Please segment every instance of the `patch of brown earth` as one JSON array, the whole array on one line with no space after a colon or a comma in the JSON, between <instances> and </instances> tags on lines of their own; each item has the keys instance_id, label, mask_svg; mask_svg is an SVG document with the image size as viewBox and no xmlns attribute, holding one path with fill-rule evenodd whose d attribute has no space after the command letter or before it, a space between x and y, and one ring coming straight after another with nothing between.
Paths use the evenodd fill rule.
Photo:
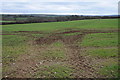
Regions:
<instances>
[{"instance_id":1,"label":"patch of brown earth","mask_svg":"<svg viewBox=\"0 0 120 80\"><path fill-rule=\"evenodd\" d=\"M74 42L74 37L70 40L72 41L68 43L70 44L66 44L68 50L68 54L69 58L68 63L72 65L75 70L75 72L73 74L74 77L77 78L93 78L97 77L97 72L96 74L97 71L91 66L93 65L89 65L89 61L91 60L89 60L83 56L81 54L81 47L79 47L75 45L73 45L75 44L71 42ZM78 36L77 36L75 40L79 39L82 43L82 40L85 35L86 34L82 34Z\"/></svg>"},{"instance_id":2,"label":"patch of brown earth","mask_svg":"<svg viewBox=\"0 0 120 80\"><path fill-rule=\"evenodd\" d=\"M17 34L0 34L1 35L19 35Z\"/></svg>"},{"instance_id":3,"label":"patch of brown earth","mask_svg":"<svg viewBox=\"0 0 120 80\"><path fill-rule=\"evenodd\" d=\"M57 34L66 34L79 32L87 34L94 33L107 33L118 32L120 30L71 30L73 31L68 31L56 33Z\"/></svg>"},{"instance_id":4,"label":"patch of brown earth","mask_svg":"<svg viewBox=\"0 0 120 80\"><path fill-rule=\"evenodd\" d=\"M73 73L73 76L76 78L93 78L97 77L97 74L95 72L95 68L94 70L90 64L89 66L89 60L88 60L82 56L80 55L81 51L81 48L75 45L74 44L75 41L79 39L81 41L82 41L82 37L83 38L85 34L79 34L81 35L67 36L61 36L55 35L45 38L39 38L41 39L37 40L37 44L50 44L58 40L60 40L66 44L66 47L68 51L67 54L67 56L69 56L68 62L72 67L73 65L73 67L75 71L75 73ZM84 72L79 71L81 70Z\"/></svg>"},{"instance_id":5,"label":"patch of brown earth","mask_svg":"<svg viewBox=\"0 0 120 80\"><path fill-rule=\"evenodd\" d=\"M39 31L14 31L14 33L24 33L37 34L47 34L45 32Z\"/></svg>"}]
</instances>

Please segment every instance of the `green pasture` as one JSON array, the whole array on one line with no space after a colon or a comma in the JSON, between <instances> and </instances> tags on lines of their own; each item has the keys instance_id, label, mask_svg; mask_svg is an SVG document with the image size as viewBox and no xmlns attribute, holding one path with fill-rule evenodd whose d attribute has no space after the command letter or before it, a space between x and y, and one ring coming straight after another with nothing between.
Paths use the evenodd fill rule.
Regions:
<instances>
[{"instance_id":1,"label":"green pasture","mask_svg":"<svg viewBox=\"0 0 120 80\"><path fill-rule=\"evenodd\" d=\"M14 21L0 21L1 22L16 22Z\"/></svg>"},{"instance_id":2,"label":"green pasture","mask_svg":"<svg viewBox=\"0 0 120 80\"><path fill-rule=\"evenodd\" d=\"M96 33L94 34L89 34L85 36L82 42L83 43L79 43L79 42L77 43L84 47L107 47L118 46L118 33Z\"/></svg>"},{"instance_id":3,"label":"green pasture","mask_svg":"<svg viewBox=\"0 0 120 80\"><path fill-rule=\"evenodd\" d=\"M108 29L106 30L111 29L117 29L118 27L118 19L94 19L92 20L83 20L73 21L59 22L55 22L41 23L24 24L17 24L3 25L3 31L44 31L49 32L58 30L62 30L67 28L71 28L84 29L94 29L92 30L97 29L97 30L100 29L102 30L105 29L103 30Z\"/></svg>"},{"instance_id":4,"label":"green pasture","mask_svg":"<svg viewBox=\"0 0 120 80\"><path fill-rule=\"evenodd\" d=\"M118 57L118 49L116 48L107 48L109 49L101 48L96 48L98 49L93 49L87 50L86 54L87 52L87 56L88 55L95 57L102 58L113 58L111 57L115 58L113 57Z\"/></svg>"},{"instance_id":5,"label":"green pasture","mask_svg":"<svg viewBox=\"0 0 120 80\"><path fill-rule=\"evenodd\" d=\"M79 43L78 41L78 45L85 48L84 52L83 54L82 52L83 56L88 56L92 59L94 59L98 60L96 64L97 65L99 65L98 73L104 77L118 77L118 61L117 63L118 57L118 33L92 33L94 34L89 34L84 37L82 43ZM108 60L110 61L107 61Z\"/></svg>"}]
</instances>

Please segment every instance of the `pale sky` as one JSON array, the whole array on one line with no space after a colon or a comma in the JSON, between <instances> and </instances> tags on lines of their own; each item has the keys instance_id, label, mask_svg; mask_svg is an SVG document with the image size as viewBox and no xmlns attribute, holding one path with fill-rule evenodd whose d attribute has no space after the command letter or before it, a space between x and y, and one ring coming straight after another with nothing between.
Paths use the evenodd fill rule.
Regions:
<instances>
[{"instance_id":1,"label":"pale sky","mask_svg":"<svg viewBox=\"0 0 120 80\"><path fill-rule=\"evenodd\" d=\"M84 15L114 15L118 14L118 4L119 0L83 0L85 1L81 0L2 0L1 3L2 4L1 8L0 13L12 14L16 13L17 14L33 14L37 13L44 14L68 14L77 15L75 14Z\"/></svg>"}]
</instances>

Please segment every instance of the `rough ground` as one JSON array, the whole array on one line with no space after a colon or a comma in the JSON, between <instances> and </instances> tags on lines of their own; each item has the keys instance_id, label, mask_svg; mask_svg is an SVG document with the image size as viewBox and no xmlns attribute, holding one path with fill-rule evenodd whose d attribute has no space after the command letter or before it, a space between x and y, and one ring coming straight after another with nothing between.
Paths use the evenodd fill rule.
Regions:
<instances>
[{"instance_id":1,"label":"rough ground","mask_svg":"<svg viewBox=\"0 0 120 80\"><path fill-rule=\"evenodd\" d=\"M28 36L36 39L34 40L28 41L29 47L28 52L26 54L19 56L15 63L13 63L10 65L11 67L10 71L6 73L3 73L4 77L8 77L25 78L33 78L36 71L40 70L39 67L44 65L47 66L55 64L62 64L60 65L66 64L70 66L74 71L71 75L72 76L75 78L95 78L102 77L102 76L98 74L96 68L95 69L91 63L92 60L81 55L82 51L82 47L75 45L77 43L75 43L78 39L81 43L85 35L93 33L108 33L117 32L117 30L101 31L99 30L80 30L76 31L68 30L70 31L61 32L57 32L48 34L48 35L49 36L41 37L35 37L31 35L32 33L37 34L46 34L48 33L45 33L37 31L24 31L14 32L14 34L2 34L5 35L21 35L21 32L23 36ZM66 50L66 54L67 58L64 60L48 59L39 57L40 54L41 56L40 52L47 50L47 46L42 46L43 44L47 45L51 45L53 43L58 41L60 41L64 43L64 47L60 49L64 49ZM63 36L64 34L71 33L75 33L77 32L81 32L80 34L68 36ZM44 78L44 76L41 76L41 78ZM26 33L28 34L25 34Z\"/></svg>"}]
</instances>

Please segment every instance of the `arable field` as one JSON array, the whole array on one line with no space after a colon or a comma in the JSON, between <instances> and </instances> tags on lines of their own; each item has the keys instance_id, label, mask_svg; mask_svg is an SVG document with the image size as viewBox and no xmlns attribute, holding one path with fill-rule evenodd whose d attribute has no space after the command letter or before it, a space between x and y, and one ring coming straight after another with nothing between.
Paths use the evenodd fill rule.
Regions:
<instances>
[{"instance_id":1,"label":"arable field","mask_svg":"<svg viewBox=\"0 0 120 80\"><path fill-rule=\"evenodd\" d=\"M21 24L17 24L3 25L2 28L3 33L1 34L3 39L3 46L2 44L3 51L2 55L3 65L3 77L16 78L117 78L118 76L118 29L118 19L94 19L92 20L79 20L75 21L57 22L41 23Z\"/></svg>"}]
</instances>

